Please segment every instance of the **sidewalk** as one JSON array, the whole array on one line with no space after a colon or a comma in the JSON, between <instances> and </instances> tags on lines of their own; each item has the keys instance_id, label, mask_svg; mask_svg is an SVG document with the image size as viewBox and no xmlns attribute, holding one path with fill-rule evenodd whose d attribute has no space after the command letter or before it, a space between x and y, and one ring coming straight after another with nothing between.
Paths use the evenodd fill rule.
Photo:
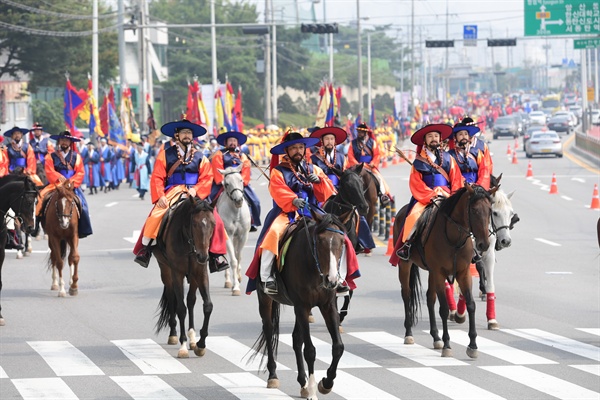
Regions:
<instances>
[{"instance_id":1,"label":"sidewalk","mask_svg":"<svg viewBox=\"0 0 600 400\"><path fill-rule=\"evenodd\" d=\"M564 142L565 148L565 152L570 153L577 157L581 161L588 165L589 167L593 168L600 169L600 154L581 148L576 145L576 135L583 135L581 132L575 131L573 136L572 136ZM595 138L597 137L600 138L600 128L597 128L598 132L592 132L592 136L588 134L588 137L590 137L594 140L600 140Z\"/></svg>"}]
</instances>

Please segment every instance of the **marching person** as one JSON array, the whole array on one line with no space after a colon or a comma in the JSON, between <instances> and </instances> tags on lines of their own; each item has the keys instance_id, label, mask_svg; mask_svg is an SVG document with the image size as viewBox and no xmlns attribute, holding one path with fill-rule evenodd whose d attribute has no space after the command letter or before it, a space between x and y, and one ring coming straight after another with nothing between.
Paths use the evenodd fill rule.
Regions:
<instances>
[{"instance_id":1,"label":"marching person","mask_svg":"<svg viewBox=\"0 0 600 400\"><path fill-rule=\"evenodd\" d=\"M18 168L22 169L24 174L28 175L33 182L38 186L43 186L43 184L36 173L36 161L34 152L32 146L24 142L23 137L24 134L30 130L20 128L16 126L5 132L3 136L10 138L10 142L6 145L5 152L9 164L8 169L11 172Z\"/></svg>"},{"instance_id":2,"label":"marching person","mask_svg":"<svg viewBox=\"0 0 600 400\"><path fill-rule=\"evenodd\" d=\"M471 145L474 137L480 130L471 118L467 117L454 126L452 131L453 137L448 144L450 148L449 153L454 159L458 165L464 178L467 183L480 185L486 190L490 190L490 182L491 158L488 158L489 154L489 149L481 140L477 140L485 146L483 151ZM488 157L486 156L486 148Z\"/></svg>"},{"instance_id":3,"label":"marching person","mask_svg":"<svg viewBox=\"0 0 600 400\"><path fill-rule=\"evenodd\" d=\"M134 252L136 256L134 261L147 269L152 253L152 243L156 240L161 221L172 201L184 193L190 196L195 196L203 200L209 198L213 177L212 169L209 160L194 148L192 138L205 135L206 129L187 120L169 122L161 127L161 132L165 135L175 139L175 145L168 148L158 154L153 168L150 186L153 208L145 223L142 234L140 246L136 245ZM218 272L229 268L229 264L225 258L227 237L223 223L215 208L213 212L216 223L209 250L209 267L211 272Z\"/></svg>"},{"instance_id":4,"label":"marching person","mask_svg":"<svg viewBox=\"0 0 600 400\"><path fill-rule=\"evenodd\" d=\"M342 152L337 151L337 146L343 143L347 137L347 133L343 129L336 127L325 127L313 129L309 137L319 139L319 143L317 143L311 156L311 162L322 170L328 177L336 188L339 186L339 179L346 165L346 159Z\"/></svg>"},{"instance_id":5,"label":"marching person","mask_svg":"<svg viewBox=\"0 0 600 400\"><path fill-rule=\"evenodd\" d=\"M365 167L373 173L379 184L377 189L381 204L385 206L390 203L393 199L387 184L379 172L380 152L379 148L372 131L368 126L363 123L357 126L357 138L351 142L348 152L347 168L351 167L360 163L364 163Z\"/></svg>"},{"instance_id":6,"label":"marching person","mask_svg":"<svg viewBox=\"0 0 600 400\"><path fill-rule=\"evenodd\" d=\"M111 163L114 156L113 149L108 144L107 139L103 137L100 140L100 147L98 151L100 155L99 163L101 179L100 186L104 186L104 193L106 193L113 188L113 179L112 168Z\"/></svg>"},{"instance_id":7,"label":"marching person","mask_svg":"<svg viewBox=\"0 0 600 400\"><path fill-rule=\"evenodd\" d=\"M144 200L145 195L150 186L149 174L151 169L150 164L150 159L148 154L144 148L144 144L141 140L136 143L136 148L133 157L135 166L133 184L134 188L138 191L140 200Z\"/></svg>"},{"instance_id":8,"label":"marching person","mask_svg":"<svg viewBox=\"0 0 600 400\"><path fill-rule=\"evenodd\" d=\"M100 155L98 151L97 152L95 146L91 141L88 142L86 147L82 149L81 154L83 159L84 167L85 174L84 181L86 185L90 190L89 194L92 195L95 193L98 194L98 186L100 186L101 179L100 170Z\"/></svg>"},{"instance_id":9,"label":"marching person","mask_svg":"<svg viewBox=\"0 0 600 400\"><path fill-rule=\"evenodd\" d=\"M80 187L83 182L85 173L82 158L74 149L73 144L80 141L80 139L71 135L70 131L64 131L59 134L50 136L51 139L56 140L57 148L45 158L44 168L49 183L40 193L39 200L36 205L36 223L33 237L38 235L40 222L44 218L43 211L43 206L46 200L56 188L61 185L68 179L73 183L74 191L79 200L81 208L81 213L79 217L78 230L78 234L79 238L84 238L92 234L92 230L88 205L83 192Z\"/></svg>"},{"instance_id":10,"label":"marching person","mask_svg":"<svg viewBox=\"0 0 600 400\"><path fill-rule=\"evenodd\" d=\"M43 132L43 126L37 122L36 122L33 127L28 131L33 133L33 138L29 142L33 149L36 160L44 165L46 155L54 151L54 146L49 142L48 138L45 138L42 136Z\"/></svg>"},{"instance_id":11,"label":"marching person","mask_svg":"<svg viewBox=\"0 0 600 400\"><path fill-rule=\"evenodd\" d=\"M459 189L463 187L463 178L457 164L450 154L440 149L441 142L452 135L452 127L445 124L431 124L425 126L414 133L411 137L411 142L417 146L417 154L410 172L409 187L412 195L401 237L397 243L390 259L391 265L398 265L399 259L406 260L410 259L410 249L412 240L413 228L426 206L440 198L448 197Z\"/></svg>"},{"instance_id":12,"label":"marching person","mask_svg":"<svg viewBox=\"0 0 600 400\"><path fill-rule=\"evenodd\" d=\"M223 170L229 167L236 167L242 164L242 175L244 186L244 194L249 205L252 218L250 231L254 233L261 224L260 217L261 210L260 205L260 200L250 185L251 175L251 164L247 155L241 152L240 146L246 142L247 136L240 132L231 131L220 134L217 138L217 143L223 147L212 155L211 162L214 180L210 196L215 202L222 190L223 175L218 170Z\"/></svg>"},{"instance_id":13,"label":"marching person","mask_svg":"<svg viewBox=\"0 0 600 400\"><path fill-rule=\"evenodd\" d=\"M273 295L278 293L275 277L271 274L273 262L279 255L279 241L288 225L299 216L312 218L309 208L327 200L335 191L332 183L322 170L317 166L306 163L305 158L306 147L319 143L317 138L305 138L298 132L288 132L283 138L281 143L273 147L270 151L275 158L283 155L280 163L271 170L269 187L269 191L274 201L274 208L269 212L259 239L258 245L252 262L246 273L249 279L247 292L252 291L256 283L255 278L260 274L260 279L264 284L263 292ZM347 276L348 284L352 286L351 277L358 268L355 252L348 250L340 268L340 275ZM339 294L345 294L349 290L342 278L336 289ZM351 249L352 245L346 235L346 246Z\"/></svg>"}]
</instances>

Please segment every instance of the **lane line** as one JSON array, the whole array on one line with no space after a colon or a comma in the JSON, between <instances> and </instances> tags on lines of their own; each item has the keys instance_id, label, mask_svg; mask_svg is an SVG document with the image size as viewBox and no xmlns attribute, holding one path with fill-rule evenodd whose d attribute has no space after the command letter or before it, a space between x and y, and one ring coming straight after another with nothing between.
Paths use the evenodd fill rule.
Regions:
<instances>
[{"instance_id":1,"label":"lane line","mask_svg":"<svg viewBox=\"0 0 600 400\"><path fill-rule=\"evenodd\" d=\"M76 376L105 375L84 353L66 341L28 341L27 343L38 353L56 374L58 376Z\"/></svg>"},{"instance_id":2,"label":"lane line","mask_svg":"<svg viewBox=\"0 0 600 400\"><path fill-rule=\"evenodd\" d=\"M561 196L562 199L563 197L563 199L568 201L572 201L573 199L567 196L563 196L565 195Z\"/></svg>"},{"instance_id":3,"label":"lane line","mask_svg":"<svg viewBox=\"0 0 600 400\"><path fill-rule=\"evenodd\" d=\"M570 365L570 367L592 374L593 374L600 377L600 365Z\"/></svg>"},{"instance_id":4,"label":"lane line","mask_svg":"<svg viewBox=\"0 0 600 400\"><path fill-rule=\"evenodd\" d=\"M229 361L245 371L251 372L255 372L260 370L261 355L257 355L254 359L250 361L250 356L255 353L251 348L229 337L223 336L207 336L207 346L210 350L212 352ZM277 362L277 370L290 370L289 368Z\"/></svg>"},{"instance_id":5,"label":"lane line","mask_svg":"<svg viewBox=\"0 0 600 400\"><path fill-rule=\"evenodd\" d=\"M546 274L551 275L571 275L574 273L567 271L547 271Z\"/></svg>"},{"instance_id":6,"label":"lane line","mask_svg":"<svg viewBox=\"0 0 600 400\"><path fill-rule=\"evenodd\" d=\"M543 393L556 398L567 400L577 399L580 400L597 400L600 394L562 379L522 366L491 366L489 367L479 367L485 370L506 378Z\"/></svg>"},{"instance_id":7,"label":"lane line","mask_svg":"<svg viewBox=\"0 0 600 400\"><path fill-rule=\"evenodd\" d=\"M559 247L563 245L541 238L535 238L533 239L542 243L547 244L551 246Z\"/></svg>"},{"instance_id":8,"label":"lane line","mask_svg":"<svg viewBox=\"0 0 600 400\"><path fill-rule=\"evenodd\" d=\"M60 378L38 378L34 379L13 379L12 382L15 386L24 400L54 400L58 399L65 400L78 400L78 398L65 382Z\"/></svg>"},{"instance_id":9,"label":"lane line","mask_svg":"<svg viewBox=\"0 0 600 400\"><path fill-rule=\"evenodd\" d=\"M332 393L342 397L347 400L362 400L366 399L389 400L399 400L399 398L380 389L359 378L341 370L338 370ZM315 371L315 377L319 380L326 375L326 370Z\"/></svg>"},{"instance_id":10,"label":"lane line","mask_svg":"<svg viewBox=\"0 0 600 400\"><path fill-rule=\"evenodd\" d=\"M166 374L192 373L183 364L174 358L159 345L151 339L132 339L130 340L116 340L110 341L114 344L145 374L153 375Z\"/></svg>"},{"instance_id":11,"label":"lane line","mask_svg":"<svg viewBox=\"0 0 600 400\"><path fill-rule=\"evenodd\" d=\"M228 373L206 374L204 375L220 386L228 391L240 400L270 400L293 399L278 389L270 389L266 387L266 382L251 373L245 372L240 373Z\"/></svg>"},{"instance_id":12,"label":"lane line","mask_svg":"<svg viewBox=\"0 0 600 400\"><path fill-rule=\"evenodd\" d=\"M576 329L593 335L600 336L600 328L576 328Z\"/></svg>"},{"instance_id":13,"label":"lane line","mask_svg":"<svg viewBox=\"0 0 600 400\"><path fill-rule=\"evenodd\" d=\"M108 208L112 207L120 203L116 202L111 202L104 205L106 206L104 207Z\"/></svg>"},{"instance_id":14,"label":"lane line","mask_svg":"<svg viewBox=\"0 0 600 400\"><path fill-rule=\"evenodd\" d=\"M520 337L558 349L567 352L599 362L600 362L600 350L598 347L581 342L565 337L557 335L538 329L504 329L501 331Z\"/></svg>"},{"instance_id":15,"label":"lane line","mask_svg":"<svg viewBox=\"0 0 600 400\"><path fill-rule=\"evenodd\" d=\"M155 399L176 400L183 400L187 399L159 377L155 376L111 376L111 379L116 383L134 399L137 400L151 400Z\"/></svg>"},{"instance_id":16,"label":"lane line","mask_svg":"<svg viewBox=\"0 0 600 400\"><path fill-rule=\"evenodd\" d=\"M3 368L0 365L0 379L4 378L8 378L8 376Z\"/></svg>"}]
</instances>

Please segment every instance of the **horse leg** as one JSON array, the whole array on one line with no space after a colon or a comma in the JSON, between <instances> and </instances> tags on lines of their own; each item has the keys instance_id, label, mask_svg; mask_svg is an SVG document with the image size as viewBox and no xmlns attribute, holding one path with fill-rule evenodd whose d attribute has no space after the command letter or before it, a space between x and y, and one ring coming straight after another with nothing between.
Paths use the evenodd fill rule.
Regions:
<instances>
[{"instance_id":1,"label":"horse leg","mask_svg":"<svg viewBox=\"0 0 600 400\"><path fill-rule=\"evenodd\" d=\"M267 384L267 388L279 388L279 380L276 372L275 349L278 340L279 324L279 304L277 304L268 296L257 289L257 293L259 304L259 312L262 322L262 335L264 340L267 353L267 369L269 373ZM277 339L273 336L277 334Z\"/></svg>"},{"instance_id":2,"label":"horse leg","mask_svg":"<svg viewBox=\"0 0 600 400\"><path fill-rule=\"evenodd\" d=\"M297 374L297 381L301 387L301 391L300 398L307 398L309 394L308 393L307 384L307 379L304 362L302 355L303 345L303 335L300 326L296 320L292 334L293 344L292 346L295 354L297 366L298 373Z\"/></svg>"},{"instance_id":3,"label":"horse leg","mask_svg":"<svg viewBox=\"0 0 600 400\"><path fill-rule=\"evenodd\" d=\"M70 283L69 294L72 296L76 296L78 293L78 265L80 258L78 251L78 239L77 233L75 233L72 241L69 246L70 246L70 252L68 260L70 268L71 278Z\"/></svg>"},{"instance_id":4,"label":"horse leg","mask_svg":"<svg viewBox=\"0 0 600 400\"><path fill-rule=\"evenodd\" d=\"M437 327L435 311L435 305L437 296L435 291L431 282L428 282L428 289L426 293L427 298L427 302L428 312L430 323L430 334L433 339L433 349L443 349L443 343L439 336L439 332Z\"/></svg>"},{"instance_id":5,"label":"horse leg","mask_svg":"<svg viewBox=\"0 0 600 400\"><path fill-rule=\"evenodd\" d=\"M159 261L159 265L161 273L161 280L164 286L164 297L166 301L165 307L167 308L168 317L169 333L167 344L172 345L176 345L178 340L176 326L177 322L176 318L174 297L172 293L172 277L170 272L170 268L166 265Z\"/></svg>"},{"instance_id":6,"label":"horse leg","mask_svg":"<svg viewBox=\"0 0 600 400\"><path fill-rule=\"evenodd\" d=\"M31 236L26 233L25 234L25 240L24 249L25 247L24 255L27 256L31 255L32 253L32 245Z\"/></svg>"},{"instance_id":7,"label":"horse leg","mask_svg":"<svg viewBox=\"0 0 600 400\"><path fill-rule=\"evenodd\" d=\"M197 356L203 356L206 352L206 339L208 335L208 327L210 319L211 314L213 310L213 304L210 297L209 290L209 286L208 275L206 269L206 265L202 265L203 273L201 276L202 282L196 282L198 288L199 288L201 296L203 300L203 322L202 326L200 330L200 338L197 343L197 347L194 351Z\"/></svg>"},{"instance_id":8,"label":"horse leg","mask_svg":"<svg viewBox=\"0 0 600 400\"><path fill-rule=\"evenodd\" d=\"M231 280L232 282L232 296L238 296L241 294L239 284L237 273L238 269L238 261L234 243L233 244L234 238L229 238L226 243L227 249L227 254L229 259L230 267L227 271L231 270L232 276Z\"/></svg>"},{"instance_id":9,"label":"horse leg","mask_svg":"<svg viewBox=\"0 0 600 400\"><path fill-rule=\"evenodd\" d=\"M6 240L4 235L0 234L0 241L4 240L3 241L1 245L0 243L0 292L1 294L2 286L2 278L1 276L2 272L2 268L5 257L5 251L4 244ZM5 322L3 317L1 313L1 304L0 307L0 326L4 326Z\"/></svg>"},{"instance_id":10,"label":"horse leg","mask_svg":"<svg viewBox=\"0 0 600 400\"><path fill-rule=\"evenodd\" d=\"M231 275L230 268L224 271L224 280L225 278L224 288L232 288L233 285L232 284L230 275ZM231 264L231 259L230 261L230 266Z\"/></svg>"},{"instance_id":11,"label":"horse leg","mask_svg":"<svg viewBox=\"0 0 600 400\"><path fill-rule=\"evenodd\" d=\"M317 399L317 385L314 373L314 364L316 357L316 349L312 342L310 335L310 331L308 319L308 315L310 311L310 308L305 308L301 306L295 306L294 309L296 317L296 325L301 336L304 347L303 351L304 361L306 362L308 371L308 381L301 389L301 393L307 393L306 399ZM298 365L302 360L297 360Z\"/></svg>"},{"instance_id":12,"label":"horse leg","mask_svg":"<svg viewBox=\"0 0 600 400\"><path fill-rule=\"evenodd\" d=\"M405 319L404 323L405 331L404 344L414 344L414 340L412 332L412 327L414 319L414 311L411 305L411 297L413 294L410 285L410 274L411 266L410 262L400 261L398 265L398 273L401 286L401 293L405 310Z\"/></svg>"},{"instance_id":13,"label":"horse leg","mask_svg":"<svg viewBox=\"0 0 600 400\"><path fill-rule=\"evenodd\" d=\"M319 392L323 394L327 394L331 392L337 372L339 361L344 351L344 347L339 330L339 316L334 298L332 302L327 303L320 307L321 312L323 316L332 340L332 362L327 371L327 377L321 380L318 385Z\"/></svg>"},{"instance_id":14,"label":"horse leg","mask_svg":"<svg viewBox=\"0 0 600 400\"><path fill-rule=\"evenodd\" d=\"M450 341L448 327L449 306L445 294L445 277L441 274L435 274L430 271L429 280L429 290L432 290L436 292L440 304L439 309L439 315L442 321L443 334L442 335L443 346L442 351L442 357L452 357L452 350L450 345Z\"/></svg>"},{"instance_id":15,"label":"horse leg","mask_svg":"<svg viewBox=\"0 0 600 400\"><path fill-rule=\"evenodd\" d=\"M58 274L57 280L58 286L58 297L66 297L66 293L64 285L63 272L64 262L65 258L64 256L64 252L66 248L66 243L62 240L58 239L54 239L54 249L51 253L51 258L53 258L52 263L56 269Z\"/></svg>"},{"instance_id":16,"label":"horse leg","mask_svg":"<svg viewBox=\"0 0 600 400\"><path fill-rule=\"evenodd\" d=\"M179 341L180 347L177 357L180 358L188 358L189 354L187 346L187 339L185 331L186 306L184 300L184 292L183 285L184 275L171 268L171 273L173 281L173 289L175 297L177 318L179 319L180 329Z\"/></svg>"},{"instance_id":17,"label":"horse leg","mask_svg":"<svg viewBox=\"0 0 600 400\"><path fill-rule=\"evenodd\" d=\"M187 334L189 339L190 347L191 350L195 350L197 346L196 341L195 327L194 316L194 309L197 297L196 292L198 288L194 280L190 280L190 284L188 290L187 298L186 303L187 303L189 323L188 325L189 329Z\"/></svg>"},{"instance_id":18,"label":"horse leg","mask_svg":"<svg viewBox=\"0 0 600 400\"><path fill-rule=\"evenodd\" d=\"M475 322L475 311L476 307L472 292L472 279L467 266L467 269L458 274L458 282L465 298L469 320L469 334L470 342L467 349L467 355L471 358L478 358L478 352L476 342L477 335Z\"/></svg>"},{"instance_id":19,"label":"horse leg","mask_svg":"<svg viewBox=\"0 0 600 400\"><path fill-rule=\"evenodd\" d=\"M343 321L347 315L349 307L350 302L353 295L353 290L350 290L348 294L349 295L344 296L344 300L339 314L340 324L340 328L339 326L340 333L343 333L343 329L341 325Z\"/></svg>"},{"instance_id":20,"label":"horse leg","mask_svg":"<svg viewBox=\"0 0 600 400\"><path fill-rule=\"evenodd\" d=\"M495 267L495 250L491 242L490 244L490 248L484 255L482 259L483 268L486 279L485 281L486 301L486 313L488 330L499 330L499 325L496 319L495 302L496 297L495 294L494 271Z\"/></svg>"}]
</instances>

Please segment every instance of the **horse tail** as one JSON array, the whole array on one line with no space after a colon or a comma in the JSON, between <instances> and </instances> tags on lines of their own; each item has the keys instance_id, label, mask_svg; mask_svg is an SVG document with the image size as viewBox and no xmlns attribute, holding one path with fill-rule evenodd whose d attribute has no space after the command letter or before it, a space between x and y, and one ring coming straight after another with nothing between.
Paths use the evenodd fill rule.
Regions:
<instances>
[{"instance_id":1,"label":"horse tail","mask_svg":"<svg viewBox=\"0 0 600 400\"><path fill-rule=\"evenodd\" d=\"M252 347L254 353L249 357L248 362L252 362L259 353L261 353L261 360L259 366L259 370L265 371L267 366L265 363L265 357L268 357L269 352L272 352L274 360L277 358L279 337L280 304L280 303L271 300L271 324L272 328L270 344L271 344L271 349L267 347L269 342L265 335L264 322L263 327L259 336Z\"/></svg>"},{"instance_id":2,"label":"horse tail","mask_svg":"<svg viewBox=\"0 0 600 400\"><path fill-rule=\"evenodd\" d=\"M421 287L419 267L413 263L411 267L409 282L411 293L408 306L411 311L411 325L414 326L418 323L418 315L420 311Z\"/></svg>"},{"instance_id":3,"label":"horse tail","mask_svg":"<svg viewBox=\"0 0 600 400\"><path fill-rule=\"evenodd\" d=\"M160 331L168 326L170 318L169 305L169 296L167 292L167 288L168 287L164 286L162 296L159 302L157 314L158 314L158 319L155 326L155 331L157 335Z\"/></svg>"},{"instance_id":4,"label":"horse tail","mask_svg":"<svg viewBox=\"0 0 600 400\"><path fill-rule=\"evenodd\" d=\"M61 259L65 260L67 255L67 244L66 240L61 240L60 243L60 255Z\"/></svg>"}]
</instances>

